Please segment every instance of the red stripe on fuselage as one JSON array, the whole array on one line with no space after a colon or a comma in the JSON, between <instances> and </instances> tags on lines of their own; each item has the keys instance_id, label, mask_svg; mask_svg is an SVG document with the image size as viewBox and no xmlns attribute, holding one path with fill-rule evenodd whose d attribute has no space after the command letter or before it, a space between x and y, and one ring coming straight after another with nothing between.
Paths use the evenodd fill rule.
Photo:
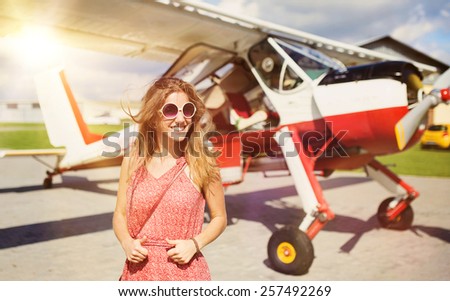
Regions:
<instances>
[{"instance_id":1,"label":"red stripe on fuselage","mask_svg":"<svg viewBox=\"0 0 450 301\"><path fill-rule=\"evenodd\" d=\"M325 127L327 127L330 133L335 137L341 137L339 142L343 147L350 148L358 147L374 155L381 155L398 152L397 142L394 129L395 125L409 110L405 107L390 108L332 116L328 116L323 119L302 123L296 126L299 130L301 135L305 136L310 132L317 132L321 134L325 137Z\"/></svg>"},{"instance_id":2,"label":"red stripe on fuselage","mask_svg":"<svg viewBox=\"0 0 450 301\"><path fill-rule=\"evenodd\" d=\"M395 125L408 111L407 107L395 107L390 108L331 116L321 119L289 125L291 128L295 128L303 144L311 144L316 142L319 148L321 143L325 143L327 138L337 137L339 145L346 149L360 149L364 151L363 154L359 154L349 153L349 157L322 157L316 161L316 169L336 168L343 169L347 168L351 169L360 167L366 164L372 160L374 156L390 154L399 152L394 129ZM221 137L222 143L231 138L240 139L242 147L242 154L254 157L262 153L273 154L279 151L279 146L273 138L274 134L282 126L268 130L260 131L233 132ZM418 132L407 146L414 145L420 138L420 132Z\"/></svg>"},{"instance_id":3,"label":"red stripe on fuselage","mask_svg":"<svg viewBox=\"0 0 450 301\"><path fill-rule=\"evenodd\" d=\"M390 108L332 116L327 116L326 118L289 125L297 130L304 144L313 143L324 143L329 137L341 137L338 142L344 147L349 148L359 147L374 155L381 155L398 152L397 144L394 129L395 125L408 111L406 107ZM264 152L268 153L279 150L272 137L278 129L278 128L262 131L249 131L240 133L244 153L249 154L261 153Z\"/></svg>"}]
</instances>

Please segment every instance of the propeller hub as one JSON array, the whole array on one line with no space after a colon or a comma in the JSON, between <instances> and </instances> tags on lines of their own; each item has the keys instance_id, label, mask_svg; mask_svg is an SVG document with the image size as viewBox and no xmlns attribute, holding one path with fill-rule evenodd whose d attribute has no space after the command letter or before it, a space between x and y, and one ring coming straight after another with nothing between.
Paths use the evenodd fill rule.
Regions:
<instances>
[{"instance_id":1,"label":"propeller hub","mask_svg":"<svg viewBox=\"0 0 450 301\"><path fill-rule=\"evenodd\" d=\"M448 103L450 99L450 88L444 88L446 89L441 89L440 92L442 101L445 101L443 102Z\"/></svg>"}]
</instances>

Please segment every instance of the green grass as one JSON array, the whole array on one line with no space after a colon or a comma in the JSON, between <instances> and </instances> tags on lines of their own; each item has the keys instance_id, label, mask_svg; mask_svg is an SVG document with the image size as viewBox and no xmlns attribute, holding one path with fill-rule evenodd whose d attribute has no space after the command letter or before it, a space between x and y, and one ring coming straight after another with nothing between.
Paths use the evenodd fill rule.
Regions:
<instances>
[{"instance_id":1,"label":"green grass","mask_svg":"<svg viewBox=\"0 0 450 301\"><path fill-rule=\"evenodd\" d=\"M39 129L37 130L27 130L5 131L0 131L0 149L39 149L54 148L50 143L45 129Z\"/></svg>"},{"instance_id":2,"label":"green grass","mask_svg":"<svg viewBox=\"0 0 450 301\"><path fill-rule=\"evenodd\" d=\"M394 172L398 174L427 176L450 177L450 149L421 149L419 144L417 144L413 147L403 152L386 156L378 157L378 160L389 167Z\"/></svg>"},{"instance_id":3,"label":"green grass","mask_svg":"<svg viewBox=\"0 0 450 301\"><path fill-rule=\"evenodd\" d=\"M53 148L49 140L44 124L40 123L0 123L0 149L38 149ZM122 130L122 125L89 125L89 130L94 133L102 134L102 135L107 133Z\"/></svg>"},{"instance_id":4,"label":"green grass","mask_svg":"<svg viewBox=\"0 0 450 301\"><path fill-rule=\"evenodd\" d=\"M450 150L445 150L433 149L421 150L419 143L412 148L406 151L396 154L386 156L378 157L379 161L387 165L394 172L398 174L409 175L444 177L450 177ZM43 124L0 123L0 149L29 149L52 148ZM113 131L117 131L122 129L122 125L90 125L89 128L92 132L103 134Z\"/></svg>"},{"instance_id":5,"label":"green grass","mask_svg":"<svg viewBox=\"0 0 450 301\"><path fill-rule=\"evenodd\" d=\"M39 127L44 127L44 124L42 123L10 123L0 122L0 129L16 127L26 127L30 128Z\"/></svg>"}]
</instances>

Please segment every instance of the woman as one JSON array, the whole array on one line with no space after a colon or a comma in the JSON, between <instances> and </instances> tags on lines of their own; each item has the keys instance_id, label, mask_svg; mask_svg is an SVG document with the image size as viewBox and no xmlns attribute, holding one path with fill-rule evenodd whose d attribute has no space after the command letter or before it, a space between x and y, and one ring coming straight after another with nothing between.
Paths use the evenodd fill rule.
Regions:
<instances>
[{"instance_id":1,"label":"woman","mask_svg":"<svg viewBox=\"0 0 450 301\"><path fill-rule=\"evenodd\" d=\"M127 257L121 280L211 280L209 269L200 250L218 237L226 227L226 214L223 189L218 168L214 156L208 155L204 139L209 124L200 119L207 110L192 85L176 78L162 78L155 82L145 94L140 112L131 118L139 125L139 138L135 141L130 157L124 157L121 169L117 201L113 219L114 231ZM209 206L211 222L202 231L205 203Z\"/></svg>"}]
</instances>

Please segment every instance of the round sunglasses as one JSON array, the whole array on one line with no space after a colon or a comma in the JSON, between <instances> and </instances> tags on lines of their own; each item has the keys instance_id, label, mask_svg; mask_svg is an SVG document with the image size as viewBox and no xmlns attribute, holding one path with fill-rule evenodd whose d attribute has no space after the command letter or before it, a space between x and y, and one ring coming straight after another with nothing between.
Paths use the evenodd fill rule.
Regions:
<instances>
[{"instance_id":1,"label":"round sunglasses","mask_svg":"<svg viewBox=\"0 0 450 301\"><path fill-rule=\"evenodd\" d=\"M191 102L187 102L182 106L181 110L176 104L172 103L166 103L160 110L160 111L164 118L169 119L175 119L180 111L181 112L185 118L192 118L195 114L196 110L196 106L192 103Z\"/></svg>"}]
</instances>

